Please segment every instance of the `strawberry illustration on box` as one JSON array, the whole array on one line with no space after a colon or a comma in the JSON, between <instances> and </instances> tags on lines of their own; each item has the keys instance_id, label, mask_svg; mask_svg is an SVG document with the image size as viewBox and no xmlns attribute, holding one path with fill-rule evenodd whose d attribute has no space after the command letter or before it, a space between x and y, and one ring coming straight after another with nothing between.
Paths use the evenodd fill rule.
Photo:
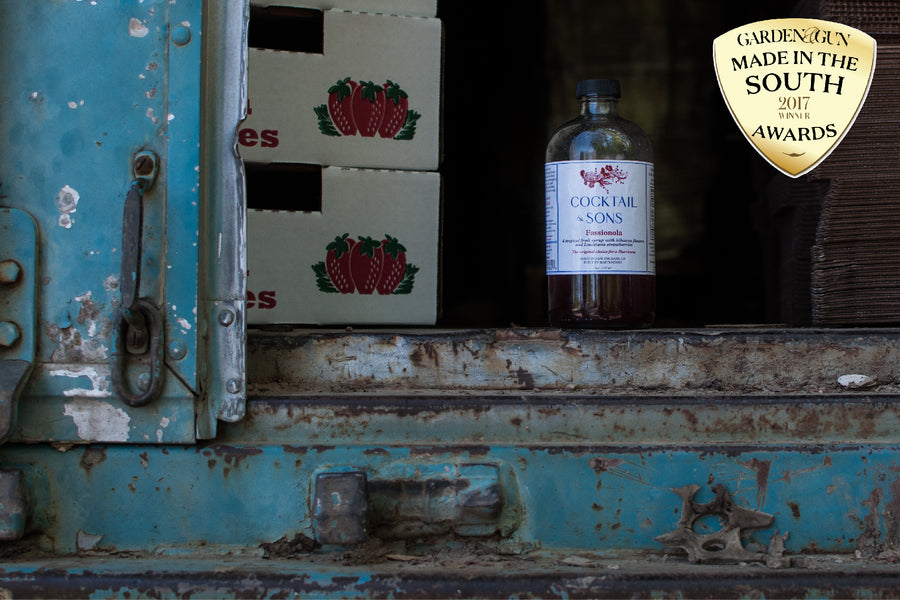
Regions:
<instances>
[{"instance_id":1,"label":"strawberry illustration on box","mask_svg":"<svg viewBox=\"0 0 900 600\"><path fill-rule=\"evenodd\" d=\"M386 234L381 240L360 236L355 240L347 233L335 237L326 247L326 257L324 261L312 265L318 289L325 293L351 294L355 292L366 295L375 292L382 295L411 293L418 267L407 263L406 249L396 238Z\"/></svg>"},{"instance_id":2,"label":"strawberry illustration on box","mask_svg":"<svg viewBox=\"0 0 900 600\"><path fill-rule=\"evenodd\" d=\"M408 95L398 84L388 80L380 86L371 81L353 81L350 76L338 81L328 89L328 102L314 108L321 134L332 136L350 136L375 137L376 134L383 138L399 140L412 140L416 131L416 123L421 115L408 107Z\"/></svg>"}]
</instances>

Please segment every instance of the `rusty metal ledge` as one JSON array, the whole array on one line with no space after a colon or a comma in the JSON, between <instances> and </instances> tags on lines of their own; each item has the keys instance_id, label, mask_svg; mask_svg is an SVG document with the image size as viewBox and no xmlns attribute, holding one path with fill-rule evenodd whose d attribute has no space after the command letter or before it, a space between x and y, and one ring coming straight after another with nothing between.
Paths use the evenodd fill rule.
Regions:
<instances>
[{"instance_id":1,"label":"rusty metal ledge","mask_svg":"<svg viewBox=\"0 0 900 600\"><path fill-rule=\"evenodd\" d=\"M756 396L752 395L681 396L675 404L666 396L596 396L559 393L520 392L501 394L344 394L257 396L249 397L245 420L223 426L219 441L276 443L409 445L452 444L573 445L728 447L772 445L788 447L825 445L897 444L900 427L900 406L895 395L855 394Z\"/></svg>"},{"instance_id":2,"label":"rusty metal ledge","mask_svg":"<svg viewBox=\"0 0 900 600\"><path fill-rule=\"evenodd\" d=\"M119 558L85 556L74 559L6 562L0 572L0 588L9 597L87 598L100 594L108 598L147 598L170 597L188 598L301 597L332 598L499 598L522 597L561 598L642 598L665 597L694 598L845 598L849 597L896 598L900 592L900 569L894 565L862 565L840 557L816 558L823 564L807 568L773 570L758 566L704 566L657 558L584 560L573 567L563 557L501 560L482 565L477 558L448 560L408 557L376 565L357 566L340 564L342 558L311 560L264 560L221 557L175 561L129 557Z\"/></svg>"},{"instance_id":3,"label":"rusty metal ledge","mask_svg":"<svg viewBox=\"0 0 900 600\"><path fill-rule=\"evenodd\" d=\"M250 331L248 338L248 390L251 395L308 394L433 393L445 396L484 393L558 392L606 396L662 396L667 397L739 395L844 394L851 396L864 392L886 395L900 394L900 329L750 329L650 330L617 332L519 328L490 330L332 331L328 330ZM840 383L845 375L861 375L854 383Z\"/></svg>"}]
</instances>

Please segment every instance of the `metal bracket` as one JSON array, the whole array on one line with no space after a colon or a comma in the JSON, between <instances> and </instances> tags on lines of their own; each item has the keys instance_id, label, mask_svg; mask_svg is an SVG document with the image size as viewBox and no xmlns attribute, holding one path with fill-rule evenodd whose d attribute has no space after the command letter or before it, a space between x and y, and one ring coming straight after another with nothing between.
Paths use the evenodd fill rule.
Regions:
<instances>
[{"instance_id":1,"label":"metal bracket","mask_svg":"<svg viewBox=\"0 0 900 600\"><path fill-rule=\"evenodd\" d=\"M15 421L15 411L17 398L32 369L35 355L36 341L35 330L36 326L37 238L37 226L33 218L22 210L0 207L0 444L7 439Z\"/></svg>"},{"instance_id":2,"label":"metal bracket","mask_svg":"<svg viewBox=\"0 0 900 600\"><path fill-rule=\"evenodd\" d=\"M204 176L201 186L200 219L200 260L201 269L198 314L207 339L204 355L200 357L201 396L198 403L197 436L203 438L216 437L217 420L235 422L243 418L246 408L245 356L246 272L245 185L243 163L235 151L235 130L246 115L247 99L247 27L249 16L249 0L230 0L204 3L204 17L207 35L203 36L204 91L206 98L201 138L200 173ZM216 369L203 367L215 363Z\"/></svg>"}]
</instances>

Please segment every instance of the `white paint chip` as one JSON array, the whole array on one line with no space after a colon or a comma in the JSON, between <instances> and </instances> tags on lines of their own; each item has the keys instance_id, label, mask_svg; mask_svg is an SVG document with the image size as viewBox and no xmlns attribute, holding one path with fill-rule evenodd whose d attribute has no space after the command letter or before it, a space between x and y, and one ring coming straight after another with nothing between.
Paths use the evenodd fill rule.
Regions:
<instances>
[{"instance_id":1,"label":"white paint chip","mask_svg":"<svg viewBox=\"0 0 900 600\"><path fill-rule=\"evenodd\" d=\"M149 30L139 19L135 18L131 18L129 22L129 33L131 37L140 38L144 38L149 34Z\"/></svg>"},{"instance_id":2,"label":"white paint chip","mask_svg":"<svg viewBox=\"0 0 900 600\"><path fill-rule=\"evenodd\" d=\"M87 441L124 442L128 441L130 417L127 413L107 402L100 402L87 399L77 398L65 404L64 415L72 418L77 429L77 434L80 439Z\"/></svg>"},{"instance_id":3,"label":"white paint chip","mask_svg":"<svg viewBox=\"0 0 900 600\"><path fill-rule=\"evenodd\" d=\"M78 388L67 389L63 391L63 396L73 398L77 397L86 398L106 398L111 397L110 384L108 374L101 374L94 367L88 366L75 369L54 369L49 372L50 376L56 377L79 378L88 378L91 383L92 389Z\"/></svg>"},{"instance_id":4,"label":"white paint chip","mask_svg":"<svg viewBox=\"0 0 900 600\"><path fill-rule=\"evenodd\" d=\"M67 229L71 228L74 221L71 216L72 213L76 212L78 203L80 199L80 195L75 189L68 185L64 185L60 190L56 198L57 206L61 214L58 221L59 226Z\"/></svg>"},{"instance_id":5,"label":"white paint chip","mask_svg":"<svg viewBox=\"0 0 900 600\"><path fill-rule=\"evenodd\" d=\"M64 185L60 190L57 197L57 205L60 212L69 213L75 212L80 198L80 194L75 189L68 185Z\"/></svg>"},{"instance_id":6,"label":"white paint chip","mask_svg":"<svg viewBox=\"0 0 900 600\"><path fill-rule=\"evenodd\" d=\"M854 389L869 387L873 386L878 382L873 378L863 374L849 374L840 376L837 380L840 385L847 388Z\"/></svg>"},{"instance_id":7,"label":"white paint chip","mask_svg":"<svg viewBox=\"0 0 900 600\"><path fill-rule=\"evenodd\" d=\"M103 538L103 534L92 534L85 532L82 530L78 530L76 537L76 545L78 550L83 551L93 550Z\"/></svg>"}]
</instances>

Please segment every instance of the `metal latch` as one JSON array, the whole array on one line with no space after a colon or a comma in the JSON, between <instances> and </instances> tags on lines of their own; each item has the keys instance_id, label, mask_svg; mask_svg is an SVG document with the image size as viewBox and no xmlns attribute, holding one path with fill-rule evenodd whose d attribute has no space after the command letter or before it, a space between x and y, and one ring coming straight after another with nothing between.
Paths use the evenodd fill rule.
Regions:
<instances>
[{"instance_id":1,"label":"metal latch","mask_svg":"<svg viewBox=\"0 0 900 600\"><path fill-rule=\"evenodd\" d=\"M516 527L518 514L508 501L501 480L501 467L493 464L467 464L411 465L404 464L391 466L372 476L360 469L331 470L318 473L315 479L312 507L316 540L319 544L350 544L363 542L369 535L383 539L398 539L429 535L490 536L499 533L504 536Z\"/></svg>"},{"instance_id":2,"label":"metal latch","mask_svg":"<svg viewBox=\"0 0 900 600\"><path fill-rule=\"evenodd\" d=\"M15 419L15 411L17 398L32 370L35 355L36 341L35 331L36 323L35 311L37 287L37 226L33 218L22 210L0 207L0 442L5 441L9 435Z\"/></svg>"},{"instance_id":3,"label":"metal latch","mask_svg":"<svg viewBox=\"0 0 900 600\"><path fill-rule=\"evenodd\" d=\"M122 234L122 250L120 286L121 306L116 316L112 330L110 366L112 385L117 395L130 406L144 406L156 398L162 389L164 336L163 319L161 312L149 299L137 297L140 291L142 237L143 233L143 193L152 187L158 172L158 162L155 153L142 151L136 154L133 162L135 178L126 194ZM146 357L149 369L138 378L138 389L134 390L128 381L126 370L130 357Z\"/></svg>"},{"instance_id":4,"label":"metal latch","mask_svg":"<svg viewBox=\"0 0 900 600\"><path fill-rule=\"evenodd\" d=\"M366 488L367 478L365 471L355 470L319 473L316 477L313 501L313 514L316 540L321 544L337 544L341 545L360 543L366 539L367 530L368 505Z\"/></svg>"}]
</instances>

